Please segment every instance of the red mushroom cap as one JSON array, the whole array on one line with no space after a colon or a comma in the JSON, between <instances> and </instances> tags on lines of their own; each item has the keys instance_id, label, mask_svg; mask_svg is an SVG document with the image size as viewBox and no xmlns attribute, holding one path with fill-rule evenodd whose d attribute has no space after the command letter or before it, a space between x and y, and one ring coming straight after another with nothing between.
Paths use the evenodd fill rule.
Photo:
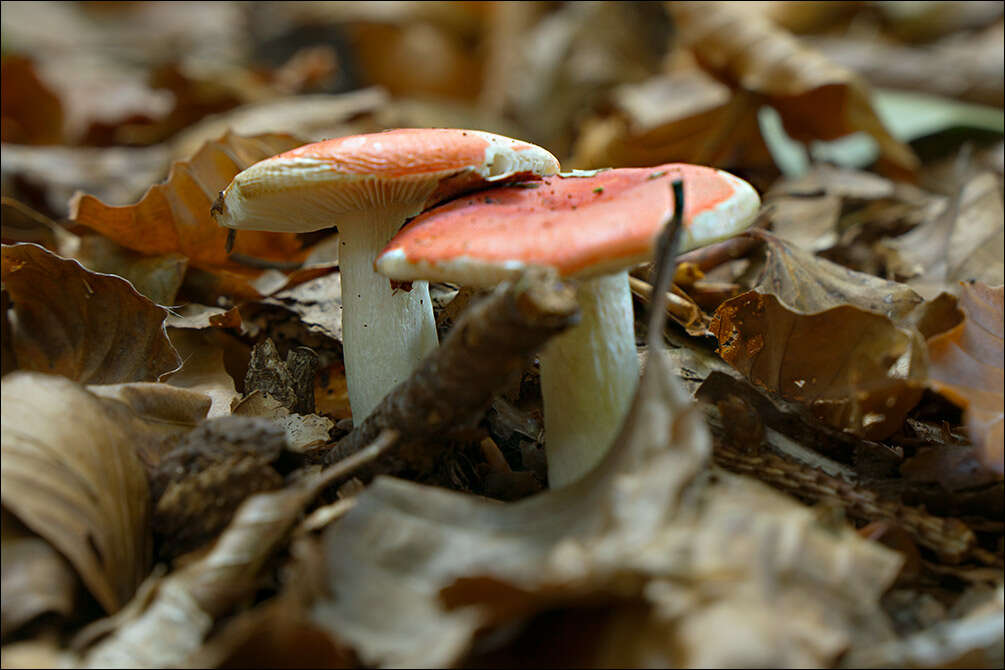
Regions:
<instances>
[{"instance_id":1,"label":"red mushroom cap","mask_svg":"<svg viewBox=\"0 0 1005 670\"><path fill-rule=\"evenodd\" d=\"M686 233L683 248L692 248L734 235L752 222L761 202L751 185L725 172L707 167L683 164L669 164L651 168L610 169L587 176L555 175L534 183L495 188L463 196L418 216L398 233L376 259L379 272L397 280L424 279L486 285L514 276L528 266L552 266L563 276L591 277L620 270L651 258L655 237L674 206L670 183L678 177L684 180Z\"/></svg>"},{"instance_id":2,"label":"red mushroom cap","mask_svg":"<svg viewBox=\"0 0 1005 670\"><path fill-rule=\"evenodd\" d=\"M559 167L557 159L543 148L499 135L475 130L414 128L336 138L306 145L260 161L237 175L214 206L213 213L220 225L242 229L306 232L336 225L335 215L417 201L416 211L459 193L501 181L555 174Z\"/></svg>"}]
</instances>

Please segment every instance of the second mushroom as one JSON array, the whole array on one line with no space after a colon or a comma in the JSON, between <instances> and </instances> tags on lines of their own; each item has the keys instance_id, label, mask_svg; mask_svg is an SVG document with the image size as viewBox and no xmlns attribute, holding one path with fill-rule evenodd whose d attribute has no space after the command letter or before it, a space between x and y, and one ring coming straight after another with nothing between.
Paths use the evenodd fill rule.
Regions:
<instances>
[{"instance_id":1,"label":"second mushroom","mask_svg":"<svg viewBox=\"0 0 1005 670\"><path fill-rule=\"evenodd\" d=\"M682 164L670 164L651 168L629 168L598 171L587 176L557 175L532 183L497 188L458 198L415 218L390 243L377 259L377 269L390 278L407 281L422 279L485 287L516 276L529 266L554 267L562 276L582 279L579 296L583 319L579 325L550 342L540 356L549 479L551 487L560 487L579 479L600 461L616 435L633 396L639 375L632 301L626 269L651 258L655 239L673 206L671 180L684 180L684 251L734 235L752 223L761 204L755 190L743 180L714 168Z\"/></svg>"}]
</instances>

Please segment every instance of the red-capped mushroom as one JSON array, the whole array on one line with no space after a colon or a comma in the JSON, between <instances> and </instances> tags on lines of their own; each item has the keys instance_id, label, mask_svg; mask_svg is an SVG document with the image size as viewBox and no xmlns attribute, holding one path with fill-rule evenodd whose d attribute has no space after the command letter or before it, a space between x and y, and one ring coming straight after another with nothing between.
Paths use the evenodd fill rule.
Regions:
<instances>
[{"instance_id":1,"label":"red-capped mushroom","mask_svg":"<svg viewBox=\"0 0 1005 670\"><path fill-rule=\"evenodd\" d=\"M306 145L256 163L236 176L214 205L213 212L219 224L235 229L304 232L337 226L340 233L340 264L343 306L343 343L349 398L355 421L362 422L388 391L406 378L417 363L437 345L435 325L426 282L416 282L410 291L394 291L388 280L374 272L374 257L408 218L453 195L490 184L557 173L559 161L547 151L534 145L482 131L449 129L400 129L378 133L344 137Z\"/></svg>"},{"instance_id":2,"label":"red-capped mushroom","mask_svg":"<svg viewBox=\"0 0 1005 670\"><path fill-rule=\"evenodd\" d=\"M579 478L599 462L620 427L638 380L633 311L626 269L651 258L655 239L673 206L670 184L673 179L684 179L684 250L732 236L752 223L761 203L753 187L733 175L707 167L671 163L653 168L631 168L600 171L587 176L559 175L530 184L496 188L464 196L427 212L408 223L377 258L377 269L394 280L426 279L485 286L513 277L529 266L552 266L563 276L580 278L581 324L551 341L540 357L549 477L552 487L565 485Z\"/></svg>"}]
</instances>

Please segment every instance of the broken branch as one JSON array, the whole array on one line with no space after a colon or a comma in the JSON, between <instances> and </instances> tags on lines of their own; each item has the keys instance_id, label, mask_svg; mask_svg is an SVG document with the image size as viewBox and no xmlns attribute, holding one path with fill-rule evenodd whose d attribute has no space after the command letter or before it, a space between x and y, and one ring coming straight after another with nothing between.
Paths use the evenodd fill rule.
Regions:
<instances>
[{"instance_id":1,"label":"broken branch","mask_svg":"<svg viewBox=\"0 0 1005 670\"><path fill-rule=\"evenodd\" d=\"M325 457L325 463L332 463L353 454L374 440L383 429L392 428L401 432L402 439L388 455L371 464L366 472L397 473L408 467L427 469L438 453L427 441L452 427L470 421L487 408L495 392L523 370L532 354L550 338L575 324L579 314L573 287L558 281L553 273L533 269L517 281L501 285L491 294L467 309L438 349L425 359L409 378L390 392L366 420L340 441Z\"/></svg>"}]
</instances>

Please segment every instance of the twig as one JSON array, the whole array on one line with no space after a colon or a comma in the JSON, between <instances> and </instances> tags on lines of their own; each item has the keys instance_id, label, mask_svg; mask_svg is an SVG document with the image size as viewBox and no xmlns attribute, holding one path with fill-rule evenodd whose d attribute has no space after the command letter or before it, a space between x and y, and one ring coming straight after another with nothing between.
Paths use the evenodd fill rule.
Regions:
<instances>
[{"instance_id":1,"label":"twig","mask_svg":"<svg viewBox=\"0 0 1005 670\"><path fill-rule=\"evenodd\" d=\"M649 333L663 333L668 309L668 295L676 270L676 256L682 234L682 221L684 206L683 180L675 179L671 185L674 202L674 210L669 220L664 226L657 240L653 272L650 281L655 297L650 303L647 321ZM650 342L656 341L653 335L649 335Z\"/></svg>"},{"instance_id":2,"label":"twig","mask_svg":"<svg viewBox=\"0 0 1005 670\"><path fill-rule=\"evenodd\" d=\"M393 473L408 468L427 470L438 455L438 447L429 443L430 439L457 425L471 420L487 408L495 392L523 370L530 356L552 337L578 322L578 309L573 288L556 280L553 273L534 270L513 283L504 284L467 310L438 349L427 357L408 379L390 392L366 420L340 441L324 458L327 464L354 454L386 428L399 430L402 438L393 450L357 476L363 479L378 472Z\"/></svg>"},{"instance_id":3,"label":"twig","mask_svg":"<svg viewBox=\"0 0 1005 670\"><path fill-rule=\"evenodd\" d=\"M932 550L945 562L957 563L968 557L982 559L987 557L974 554L976 538L972 530L957 519L937 517L919 509L881 498L874 492L802 464L792 462L772 453L745 454L716 439L714 457L717 464L727 470L753 476L777 488L802 498L817 501L827 501L841 506L850 517L865 521L886 520L895 522L905 529L917 543Z\"/></svg>"}]
</instances>

